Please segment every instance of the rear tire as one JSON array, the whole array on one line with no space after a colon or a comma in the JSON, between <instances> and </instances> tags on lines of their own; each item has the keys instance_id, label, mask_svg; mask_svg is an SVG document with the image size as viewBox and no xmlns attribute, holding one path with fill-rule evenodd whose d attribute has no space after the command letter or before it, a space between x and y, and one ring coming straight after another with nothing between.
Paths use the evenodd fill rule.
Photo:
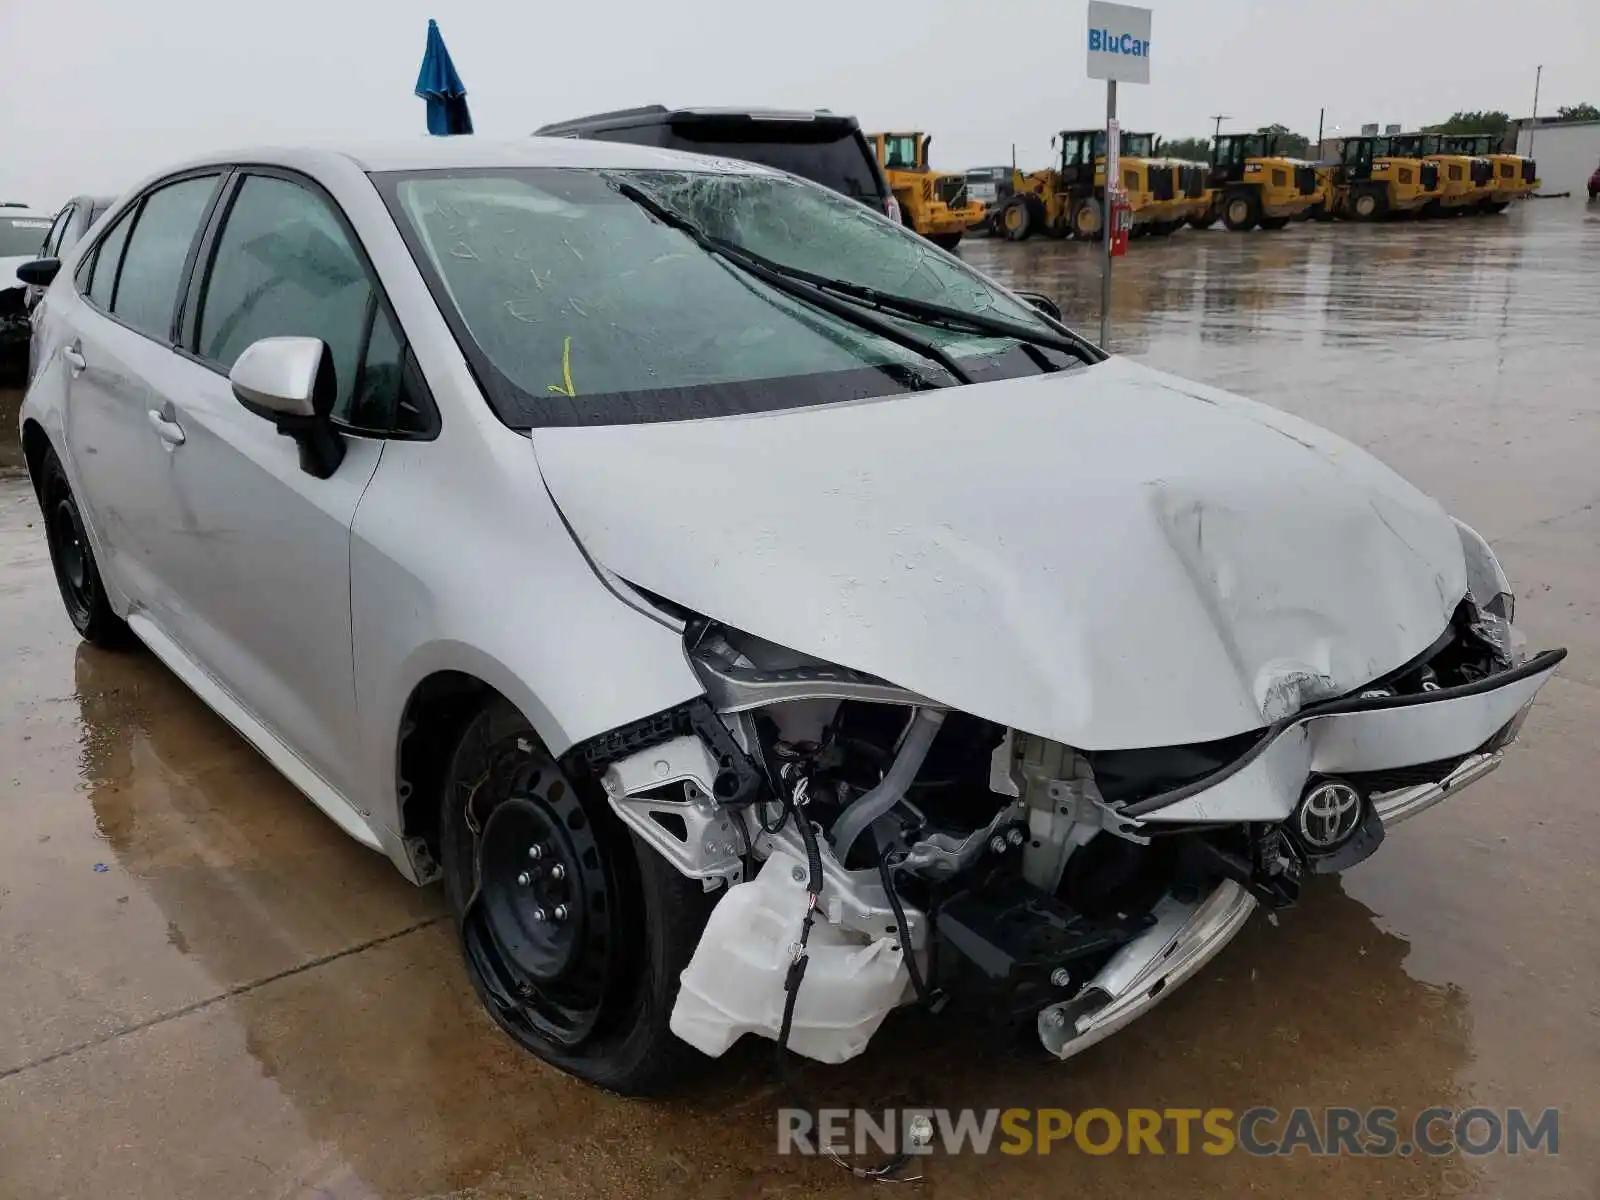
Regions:
<instances>
[{"instance_id":1,"label":"rear tire","mask_svg":"<svg viewBox=\"0 0 1600 1200\"><path fill-rule=\"evenodd\" d=\"M53 449L47 450L39 473L38 492L50 556L67 615L78 632L89 643L111 649L125 647L133 640L128 626L111 607L84 522L63 467Z\"/></svg>"},{"instance_id":2,"label":"rear tire","mask_svg":"<svg viewBox=\"0 0 1600 1200\"><path fill-rule=\"evenodd\" d=\"M1228 230L1236 232L1248 231L1256 225L1260 219L1260 200L1253 190L1242 189L1231 193L1224 199L1222 210L1223 221Z\"/></svg>"},{"instance_id":3,"label":"rear tire","mask_svg":"<svg viewBox=\"0 0 1600 1200\"><path fill-rule=\"evenodd\" d=\"M690 960L717 894L708 894L631 835L596 789L567 780L517 709L496 696L472 719L458 743L446 775L439 842L446 895L460 932L468 974L489 1015L516 1043L564 1072L624 1095L647 1095L665 1090L702 1059L668 1029L681 972ZM530 918L531 906L555 899L570 904L565 921L554 924L553 908ZM484 942L492 944L505 971L485 969ZM524 842L541 845L543 857L533 861ZM525 870L538 877L524 885Z\"/></svg>"}]
</instances>

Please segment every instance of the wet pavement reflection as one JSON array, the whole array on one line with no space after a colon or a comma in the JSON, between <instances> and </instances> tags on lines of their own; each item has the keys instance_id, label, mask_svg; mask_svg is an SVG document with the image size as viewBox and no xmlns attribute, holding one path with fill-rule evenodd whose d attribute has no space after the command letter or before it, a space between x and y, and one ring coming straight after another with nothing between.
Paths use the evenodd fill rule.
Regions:
<instances>
[{"instance_id":1,"label":"wet pavement reflection","mask_svg":"<svg viewBox=\"0 0 1600 1200\"><path fill-rule=\"evenodd\" d=\"M1190 1195L1571 1197L1600 1195L1600 924L1595 918L1595 778L1600 776L1600 636L1591 617L1599 590L1600 225L1579 206L1549 205L1490 220L1372 228L1294 227L1280 235L1181 234L1168 243L1137 242L1119 266L1114 344L1148 363L1290 408L1371 448L1485 532L1505 558L1532 642L1574 647L1504 769L1463 796L1394 831L1375 860L1313 887L1302 906L1271 921L1261 914L1222 956L1147 1018L1069 1064L1043 1063L988 1031L898 1013L856 1063L801 1072L814 1104L1107 1108L1355 1106L1561 1108L1559 1156L1347 1159L1089 1155L1063 1145L1048 1156L929 1159L914 1190L932 1196ZM825 1161L778 1158L773 1110L784 1102L765 1043L741 1046L667 1103L622 1101L566 1079L514 1050L481 1013L465 982L437 892L412 889L384 861L347 840L147 653L110 654L77 644L61 611L30 490L14 477L0 480L0 911L0 1197L394 1197L859 1195L871 1188ZM1080 328L1096 328L1097 258L1073 243L972 241L961 254L1009 283L1054 294Z\"/></svg>"}]
</instances>

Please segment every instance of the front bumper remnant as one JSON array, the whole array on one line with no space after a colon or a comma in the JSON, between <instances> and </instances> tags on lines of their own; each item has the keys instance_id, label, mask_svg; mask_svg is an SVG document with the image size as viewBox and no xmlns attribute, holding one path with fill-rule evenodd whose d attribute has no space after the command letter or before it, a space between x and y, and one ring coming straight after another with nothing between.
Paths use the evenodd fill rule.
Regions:
<instances>
[{"instance_id":1,"label":"front bumper remnant","mask_svg":"<svg viewBox=\"0 0 1600 1200\"><path fill-rule=\"evenodd\" d=\"M1243 927L1258 902L1240 884L1227 879L1198 903L1184 903L1169 895L1154 908L1155 925L1122 947L1073 999L1043 1008L1038 1015L1038 1034L1046 1049L1063 1060L1083 1051L1131 1023L1216 956Z\"/></svg>"}]
</instances>

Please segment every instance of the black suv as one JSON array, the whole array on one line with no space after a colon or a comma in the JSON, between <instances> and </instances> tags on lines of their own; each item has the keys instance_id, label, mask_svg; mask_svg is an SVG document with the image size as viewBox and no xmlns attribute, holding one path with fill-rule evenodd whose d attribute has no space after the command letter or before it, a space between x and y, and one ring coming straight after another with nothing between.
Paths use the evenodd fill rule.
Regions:
<instances>
[{"instance_id":1,"label":"black suv","mask_svg":"<svg viewBox=\"0 0 1600 1200\"><path fill-rule=\"evenodd\" d=\"M542 126L534 136L589 138L673 149L750 161L801 176L857 200L899 221L898 205L856 119L820 110L815 112L717 108L673 109L653 105L586 116Z\"/></svg>"}]
</instances>

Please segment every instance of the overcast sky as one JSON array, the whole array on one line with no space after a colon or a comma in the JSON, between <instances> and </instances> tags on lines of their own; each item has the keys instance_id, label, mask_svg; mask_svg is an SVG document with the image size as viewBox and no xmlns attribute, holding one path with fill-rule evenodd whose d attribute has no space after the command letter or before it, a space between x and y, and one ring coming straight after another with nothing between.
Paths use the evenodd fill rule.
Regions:
<instances>
[{"instance_id":1,"label":"overcast sky","mask_svg":"<svg viewBox=\"0 0 1600 1200\"><path fill-rule=\"evenodd\" d=\"M1052 132L1103 121L1103 85L1084 79L1084 0L924 1L918 4L828 0L772 5L739 0L596 0L578 4L396 0L0 0L0 198L52 207L74 192L117 192L171 161L220 147L287 141L388 138L422 131L423 103L411 95L431 15L440 21L481 135L518 136L549 120L642 103L824 107L855 113L868 126L931 131L935 165L951 169L1009 161L1013 142L1023 167L1045 166ZM1586 100L1600 105L1600 0L1279 0L1168 0L1154 5L1151 84L1122 87L1123 126L1177 136L1209 133L1212 113L1230 113L1235 129L1277 121L1313 137L1322 104L1328 133L1373 120L1415 126L1466 108L1530 112L1536 63L1545 64L1539 111Z\"/></svg>"}]
</instances>

